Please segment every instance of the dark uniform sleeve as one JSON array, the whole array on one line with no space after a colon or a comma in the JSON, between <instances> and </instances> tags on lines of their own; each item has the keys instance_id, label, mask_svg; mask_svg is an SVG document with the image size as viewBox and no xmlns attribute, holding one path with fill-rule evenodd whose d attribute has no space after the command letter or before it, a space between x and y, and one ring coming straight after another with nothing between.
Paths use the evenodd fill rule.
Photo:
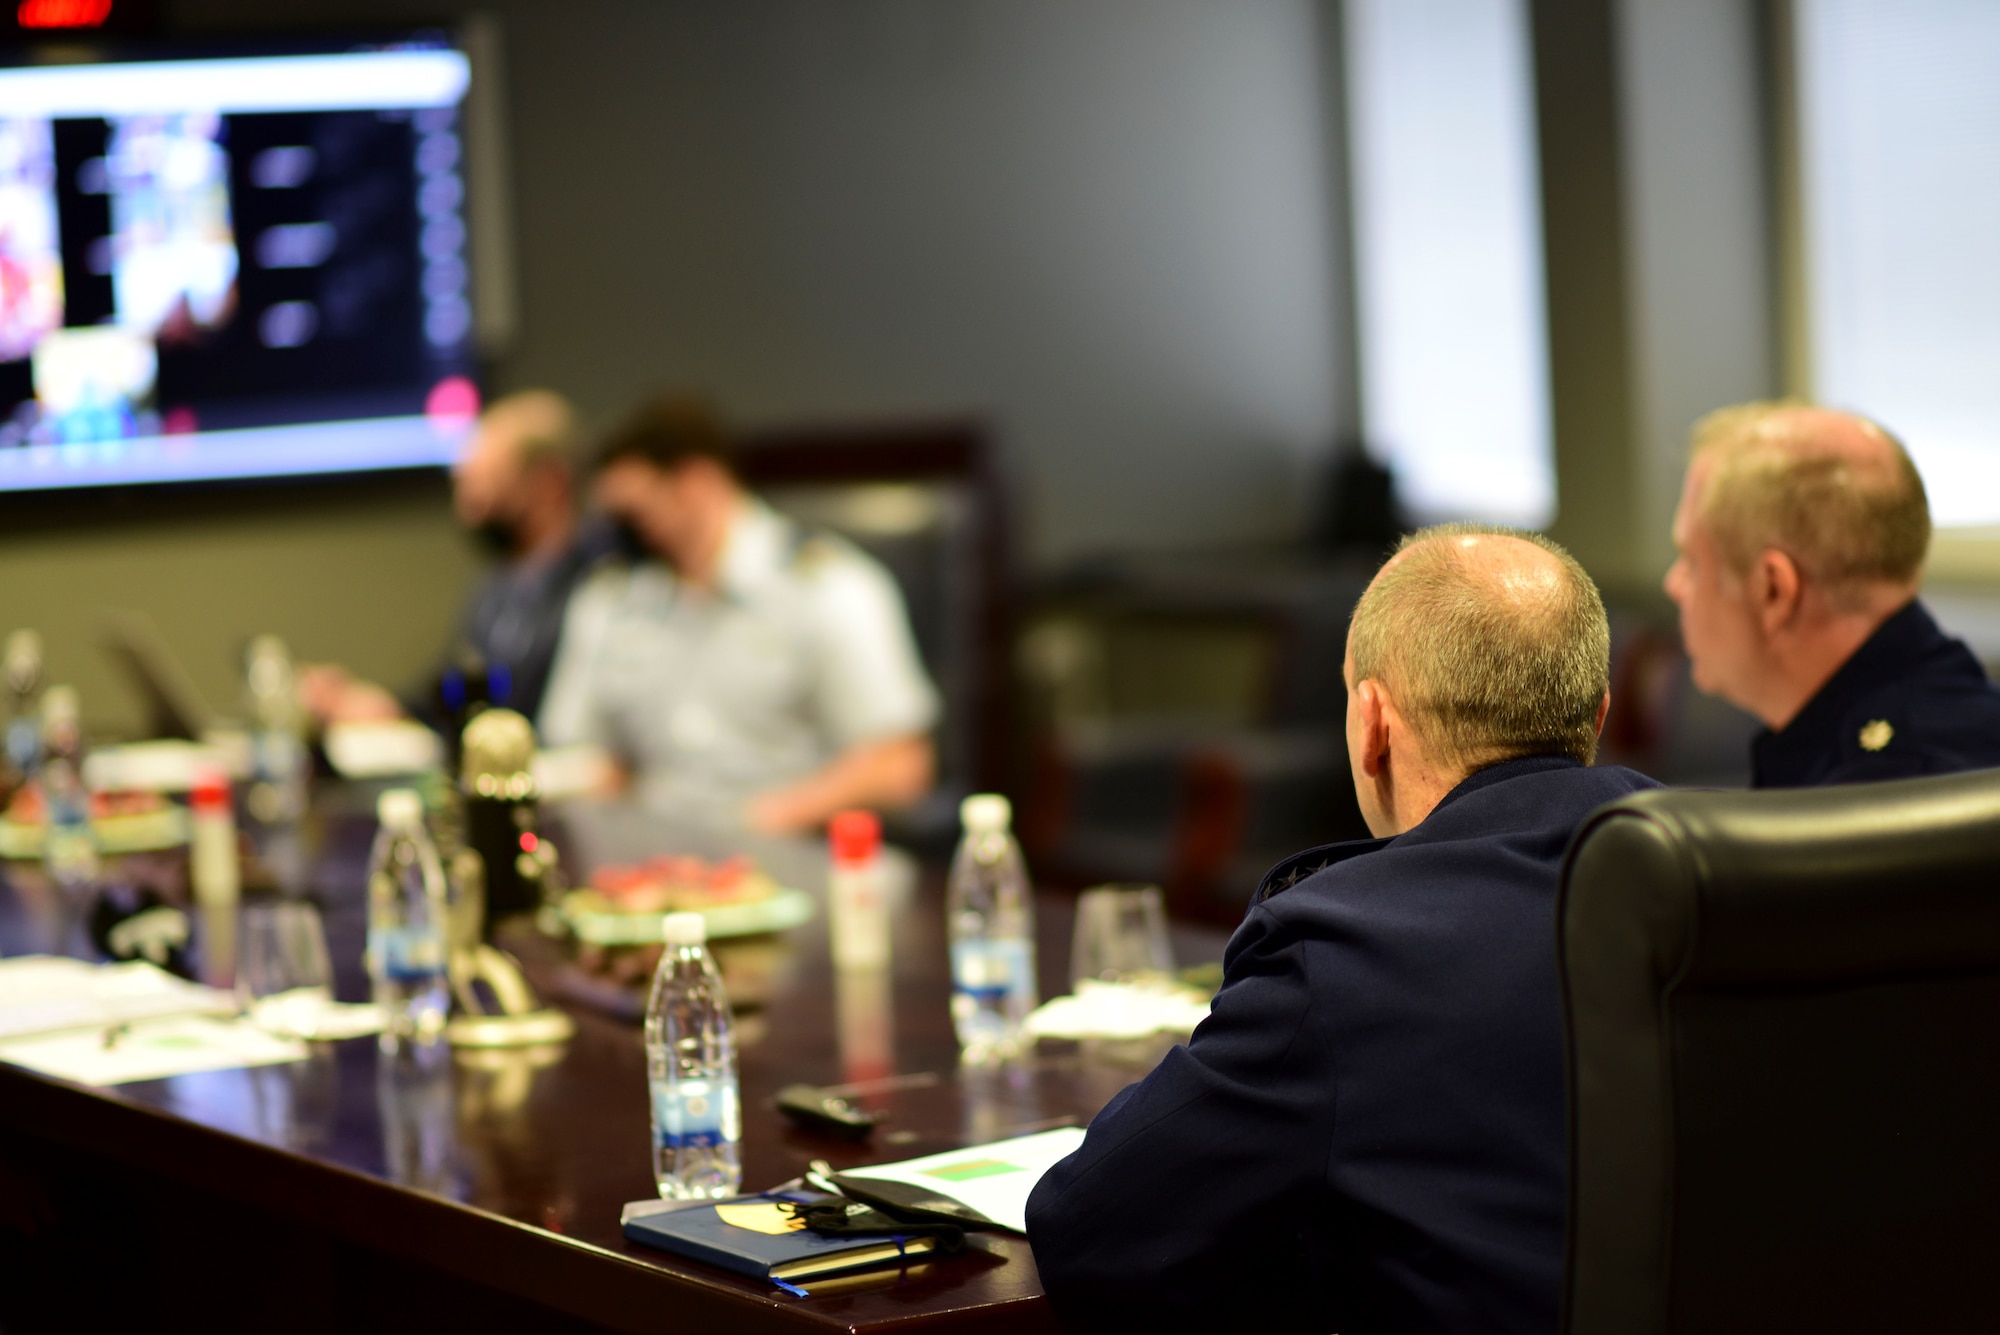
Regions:
<instances>
[{"instance_id":1,"label":"dark uniform sleeve","mask_svg":"<svg viewBox=\"0 0 2000 1335\"><path fill-rule=\"evenodd\" d=\"M1329 1203L1326 1182L1334 1112L1332 1062L1313 1022L1305 949L1266 908L1257 908L1228 948L1224 986L1189 1045L1175 1048L1146 1079L1126 1089L1091 1122L1084 1145L1045 1174L1028 1201L1027 1229L1045 1289L1064 1316L1126 1326L1150 1318L1178 1330L1200 1322L1211 1328L1281 1330L1314 1323L1325 1330L1324 1301L1312 1289L1298 1221Z\"/></svg>"}]
</instances>

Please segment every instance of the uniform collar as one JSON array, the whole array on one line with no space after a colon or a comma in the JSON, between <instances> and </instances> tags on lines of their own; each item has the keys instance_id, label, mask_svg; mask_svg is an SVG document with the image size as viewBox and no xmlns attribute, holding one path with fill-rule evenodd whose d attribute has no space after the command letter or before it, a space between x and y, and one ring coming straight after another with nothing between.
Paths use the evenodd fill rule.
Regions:
<instances>
[{"instance_id":1,"label":"uniform collar","mask_svg":"<svg viewBox=\"0 0 2000 1335\"><path fill-rule=\"evenodd\" d=\"M1420 828L1448 806L1471 793L1500 782L1531 774L1562 769L1583 768L1580 762L1570 757L1557 755L1532 755L1503 760L1478 770L1469 775L1443 797L1429 815L1410 832Z\"/></svg>"},{"instance_id":2,"label":"uniform collar","mask_svg":"<svg viewBox=\"0 0 2000 1335\"><path fill-rule=\"evenodd\" d=\"M1752 742L1754 781L1760 786L1791 786L1808 781L1824 762L1832 738L1837 735L1848 713L1868 695L1907 676L1915 665L1950 641L1921 604L1914 599L1883 622L1835 672L1797 715L1782 730L1761 729Z\"/></svg>"},{"instance_id":3,"label":"uniform collar","mask_svg":"<svg viewBox=\"0 0 2000 1335\"><path fill-rule=\"evenodd\" d=\"M1400 836L1346 841L1317 847L1288 857L1266 873L1252 899L1258 903L1333 865L1383 848L1394 842L1425 830L1445 808L1473 792L1515 778L1548 771L1583 768L1579 762L1566 756L1538 755L1503 760L1473 772L1446 794L1423 820Z\"/></svg>"}]
</instances>

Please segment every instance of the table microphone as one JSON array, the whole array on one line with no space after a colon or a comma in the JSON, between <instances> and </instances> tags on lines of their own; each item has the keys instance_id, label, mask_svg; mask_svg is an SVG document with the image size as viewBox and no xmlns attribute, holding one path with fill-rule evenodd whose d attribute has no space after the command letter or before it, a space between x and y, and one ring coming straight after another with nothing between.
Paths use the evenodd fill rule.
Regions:
<instances>
[{"instance_id":1,"label":"table microphone","mask_svg":"<svg viewBox=\"0 0 2000 1335\"><path fill-rule=\"evenodd\" d=\"M530 722L514 710L486 709L463 728L461 782L467 847L454 856L451 874L459 899L447 964L455 1011L445 1030L447 1038L458 1047L515 1047L545 1044L566 1039L575 1028L567 1015L542 1004L513 957L489 943L495 918L540 907L555 888L555 851L536 833L537 788L531 772L536 740Z\"/></svg>"},{"instance_id":2,"label":"table microphone","mask_svg":"<svg viewBox=\"0 0 2000 1335\"><path fill-rule=\"evenodd\" d=\"M516 711L495 708L482 711L463 728L461 790L464 801L467 844L484 863L486 905L480 931L490 936L493 920L516 913L537 911L555 896L556 853L537 831L538 789L532 771L536 741L531 723Z\"/></svg>"}]
</instances>

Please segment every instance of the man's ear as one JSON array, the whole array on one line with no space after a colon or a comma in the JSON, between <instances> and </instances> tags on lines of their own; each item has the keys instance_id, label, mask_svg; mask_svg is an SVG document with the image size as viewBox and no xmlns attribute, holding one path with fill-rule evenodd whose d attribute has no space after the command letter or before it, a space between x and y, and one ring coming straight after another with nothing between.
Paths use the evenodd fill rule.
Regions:
<instances>
[{"instance_id":1,"label":"man's ear","mask_svg":"<svg viewBox=\"0 0 2000 1335\"><path fill-rule=\"evenodd\" d=\"M1597 708L1595 719L1594 728L1597 735L1601 736L1608 714L1611 702L1611 693L1607 688Z\"/></svg>"},{"instance_id":2,"label":"man's ear","mask_svg":"<svg viewBox=\"0 0 2000 1335\"><path fill-rule=\"evenodd\" d=\"M1803 577L1798 565L1789 554L1775 548L1766 548L1759 554L1752 569L1749 590L1761 629L1768 635L1790 624L1798 614L1803 596Z\"/></svg>"},{"instance_id":3,"label":"man's ear","mask_svg":"<svg viewBox=\"0 0 2000 1335\"><path fill-rule=\"evenodd\" d=\"M1393 707L1385 690L1377 680L1365 679L1354 686L1354 698L1358 732L1356 742L1360 749L1357 759L1363 773L1371 779L1379 778L1388 761L1389 739L1389 722Z\"/></svg>"}]
</instances>

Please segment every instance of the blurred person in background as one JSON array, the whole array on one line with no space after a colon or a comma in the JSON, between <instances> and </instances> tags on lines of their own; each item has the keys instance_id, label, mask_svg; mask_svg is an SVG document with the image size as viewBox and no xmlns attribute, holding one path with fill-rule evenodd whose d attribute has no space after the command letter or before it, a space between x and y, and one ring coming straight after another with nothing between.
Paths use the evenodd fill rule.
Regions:
<instances>
[{"instance_id":1,"label":"blurred person in background","mask_svg":"<svg viewBox=\"0 0 2000 1335\"><path fill-rule=\"evenodd\" d=\"M468 659L505 686L504 699L493 699L532 718L541 707L570 595L608 545L603 534L587 532L579 523L576 472L578 433L573 408L561 395L540 389L509 394L486 409L472 442L453 470L453 498L456 517L495 562L468 599L439 673L462 672ZM318 665L302 673L300 689L306 707L321 724L389 719L402 716L406 705L386 689L354 677L338 666ZM413 701L410 713L427 714L432 705Z\"/></svg>"},{"instance_id":2,"label":"blurred person in background","mask_svg":"<svg viewBox=\"0 0 2000 1335\"><path fill-rule=\"evenodd\" d=\"M1801 787L1880 780L2000 766L2000 695L1967 645L1944 634L1916 597L1932 528L1924 485L1906 450L1887 430L1864 418L1794 401L1725 407L1698 422L1673 534L1679 553L1663 584L1676 604L1696 686L1751 713L1766 725L1752 743L1752 787Z\"/></svg>"},{"instance_id":3,"label":"blurred person in background","mask_svg":"<svg viewBox=\"0 0 2000 1335\"><path fill-rule=\"evenodd\" d=\"M632 560L606 563L573 597L539 724L546 745L594 744L611 751L642 802L702 822L772 832L804 832L847 807L896 808L921 799L934 781L937 695L922 666L897 585L878 563L839 537L805 529L745 490L732 470L732 441L705 403L672 397L645 406L606 441L597 458L595 501L617 524Z\"/></svg>"}]
</instances>

